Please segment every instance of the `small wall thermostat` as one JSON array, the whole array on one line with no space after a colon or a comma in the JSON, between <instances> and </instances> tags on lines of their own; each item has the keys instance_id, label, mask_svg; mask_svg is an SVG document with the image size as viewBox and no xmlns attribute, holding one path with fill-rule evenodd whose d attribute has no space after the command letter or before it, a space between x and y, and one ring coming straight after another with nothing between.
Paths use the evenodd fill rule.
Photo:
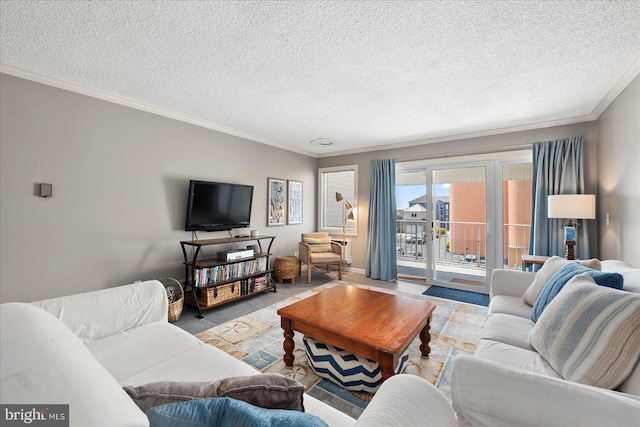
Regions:
<instances>
[{"instance_id":1,"label":"small wall thermostat","mask_svg":"<svg viewBox=\"0 0 640 427\"><path fill-rule=\"evenodd\" d=\"M51 184L44 183L40 184L40 196L45 198L52 197L52 184Z\"/></svg>"}]
</instances>

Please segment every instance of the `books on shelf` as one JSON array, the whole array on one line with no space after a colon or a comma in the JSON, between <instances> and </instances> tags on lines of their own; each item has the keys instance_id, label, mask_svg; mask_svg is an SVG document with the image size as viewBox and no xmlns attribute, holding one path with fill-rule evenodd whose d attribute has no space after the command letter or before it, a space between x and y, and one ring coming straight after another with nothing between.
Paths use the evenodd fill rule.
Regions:
<instances>
[{"instance_id":1,"label":"books on shelf","mask_svg":"<svg viewBox=\"0 0 640 427\"><path fill-rule=\"evenodd\" d=\"M248 278L240 281L241 290L240 291L241 295L249 294L268 288L269 284L270 273L268 273L263 276L255 277Z\"/></svg>"},{"instance_id":2,"label":"books on shelf","mask_svg":"<svg viewBox=\"0 0 640 427\"><path fill-rule=\"evenodd\" d=\"M264 256L253 259L233 263L201 268L194 268L192 282L194 286L198 287L206 285L219 283L258 273L268 270L269 264L268 256Z\"/></svg>"},{"instance_id":3,"label":"books on shelf","mask_svg":"<svg viewBox=\"0 0 640 427\"><path fill-rule=\"evenodd\" d=\"M267 275L254 278L254 291L259 291L269 287L270 280L270 274L267 274Z\"/></svg>"}]
</instances>

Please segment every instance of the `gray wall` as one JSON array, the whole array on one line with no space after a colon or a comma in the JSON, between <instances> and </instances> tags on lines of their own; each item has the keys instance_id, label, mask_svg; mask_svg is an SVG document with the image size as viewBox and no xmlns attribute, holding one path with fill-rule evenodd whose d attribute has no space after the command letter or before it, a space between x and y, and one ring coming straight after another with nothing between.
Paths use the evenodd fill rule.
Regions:
<instances>
[{"instance_id":1,"label":"gray wall","mask_svg":"<svg viewBox=\"0 0 640 427\"><path fill-rule=\"evenodd\" d=\"M277 236L273 252L288 255L296 251L300 233L316 229L316 171L318 167L359 164L358 197L359 235L353 239L353 268L364 270L370 163L372 159L394 158L402 160L458 156L584 134L586 139L587 190L598 194L598 219L592 223L591 254L603 259L618 258L640 267L640 178L640 78L636 78L595 122L396 149L316 159L103 101L3 74L0 78L1 93L0 125L0 302L30 301L115 286L134 281L167 276L182 278L183 272L179 240L188 240L192 235L183 231L188 179L217 180L255 185L252 229ZM304 185L304 225L266 227L267 177L301 180ZM46 200L35 195L37 182L53 183L54 197ZM221 237L227 233L200 233L200 238ZM604 225L604 215L610 213L611 225Z\"/></svg>"},{"instance_id":2,"label":"gray wall","mask_svg":"<svg viewBox=\"0 0 640 427\"><path fill-rule=\"evenodd\" d=\"M601 220L600 237L600 256L604 259L622 259L636 267L640 267L640 76L637 76L597 120L598 142L598 217L604 219L609 212L610 222L608 226Z\"/></svg>"},{"instance_id":3,"label":"gray wall","mask_svg":"<svg viewBox=\"0 0 640 427\"><path fill-rule=\"evenodd\" d=\"M357 212L358 216L358 237L352 237L352 246L353 268L358 269L364 269L366 265L365 257L366 253L366 237L370 183L370 161L376 159L394 158L399 161L442 158L482 153L495 150L506 149L516 146L529 146L535 142L564 138L581 135L585 135L585 151L586 187L588 193L595 193L597 189L597 164L596 155L597 151L595 122L590 122L549 128L467 139L395 149L340 156L329 157L318 159L318 167L326 167L353 164L358 164L359 173L358 182ZM593 257L597 252L597 231L598 223L594 220L590 225L590 251Z\"/></svg>"},{"instance_id":4,"label":"gray wall","mask_svg":"<svg viewBox=\"0 0 640 427\"><path fill-rule=\"evenodd\" d=\"M281 255L291 255L296 251L300 233L316 230L316 159L126 107L3 74L1 75L0 194L0 302L31 301L125 284L135 281L168 276L183 279L182 254L179 241L191 239L191 234L184 231L186 200L189 178L255 185L251 229L277 236L272 252ZM304 225L267 227L267 177L300 180L304 187ZM35 196L35 185L43 182L53 184L53 198L46 199ZM200 238L227 237L227 232L198 234ZM217 247L208 251L213 255Z\"/></svg>"}]
</instances>

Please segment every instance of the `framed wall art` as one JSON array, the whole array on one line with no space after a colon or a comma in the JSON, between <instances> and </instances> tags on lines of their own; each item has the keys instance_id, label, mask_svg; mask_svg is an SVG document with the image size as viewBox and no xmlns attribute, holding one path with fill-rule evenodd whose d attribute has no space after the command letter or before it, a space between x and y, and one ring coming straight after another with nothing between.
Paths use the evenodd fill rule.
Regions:
<instances>
[{"instance_id":1,"label":"framed wall art","mask_svg":"<svg viewBox=\"0 0 640 427\"><path fill-rule=\"evenodd\" d=\"M299 181L289 180L288 183L288 224L303 224L303 183Z\"/></svg>"},{"instance_id":2,"label":"framed wall art","mask_svg":"<svg viewBox=\"0 0 640 427\"><path fill-rule=\"evenodd\" d=\"M282 179L268 178L268 222L267 226L276 226L285 225L286 221L286 195L287 181Z\"/></svg>"}]
</instances>

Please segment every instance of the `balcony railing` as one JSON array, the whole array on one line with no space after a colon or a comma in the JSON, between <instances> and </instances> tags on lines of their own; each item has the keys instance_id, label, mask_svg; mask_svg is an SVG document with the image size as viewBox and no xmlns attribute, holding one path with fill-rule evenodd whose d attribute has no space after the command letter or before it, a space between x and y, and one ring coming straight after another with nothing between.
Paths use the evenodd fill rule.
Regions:
<instances>
[{"instance_id":1,"label":"balcony railing","mask_svg":"<svg viewBox=\"0 0 640 427\"><path fill-rule=\"evenodd\" d=\"M426 264L427 244L431 243L433 261L439 264L453 264L458 266L485 270L486 244L486 223L480 222L468 222L434 221L432 228L429 222L424 220L397 220L396 238L397 254L398 260L413 261ZM503 256L504 268L520 268L522 255L529 252L529 242L530 224L504 224L504 242Z\"/></svg>"},{"instance_id":2,"label":"balcony railing","mask_svg":"<svg viewBox=\"0 0 640 427\"><path fill-rule=\"evenodd\" d=\"M528 254L529 255L531 226L530 224L503 224L504 247L503 249L504 259L503 259L505 269L521 269L522 265L522 256Z\"/></svg>"}]
</instances>

